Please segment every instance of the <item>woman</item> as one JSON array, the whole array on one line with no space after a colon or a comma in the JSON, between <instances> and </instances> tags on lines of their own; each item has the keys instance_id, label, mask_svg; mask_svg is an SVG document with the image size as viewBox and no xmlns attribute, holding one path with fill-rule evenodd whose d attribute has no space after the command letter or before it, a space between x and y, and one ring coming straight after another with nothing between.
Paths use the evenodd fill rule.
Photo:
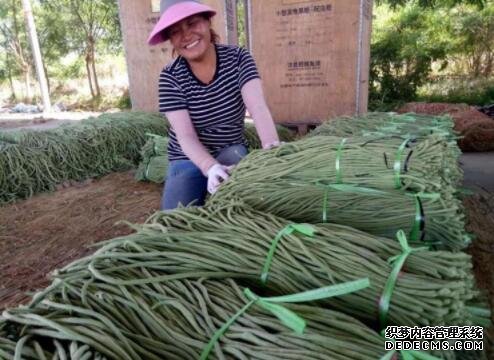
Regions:
<instances>
[{"instance_id":1,"label":"woman","mask_svg":"<svg viewBox=\"0 0 494 360\"><path fill-rule=\"evenodd\" d=\"M170 123L168 154L170 162L161 205L162 210L173 209L180 205L202 205L208 191L213 194L222 182L228 180L230 170L248 153L243 134L246 107L253 119L264 149L279 145L279 139L270 113L265 101L259 76L254 61L247 51L238 47L217 44L218 37L211 26L211 18L217 13L212 8L197 1L161 0L162 15L149 37L148 42L151 46L169 40L178 56L162 70L159 80L159 111L165 114Z\"/></svg>"}]
</instances>

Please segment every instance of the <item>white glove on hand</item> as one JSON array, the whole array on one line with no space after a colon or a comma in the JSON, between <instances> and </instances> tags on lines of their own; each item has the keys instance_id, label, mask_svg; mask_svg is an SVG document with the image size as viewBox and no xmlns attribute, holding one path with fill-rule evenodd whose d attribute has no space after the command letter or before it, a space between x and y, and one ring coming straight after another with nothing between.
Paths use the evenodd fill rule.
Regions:
<instances>
[{"instance_id":1,"label":"white glove on hand","mask_svg":"<svg viewBox=\"0 0 494 360\"><path fill-rule=\"evenodd\" d=\"M229 179L229 173L234 166L227 166L219 164L215 164L208 169L207 174L208 179L207 184L207 189L210 194L214 194L222 183L223 182Z\"/></svg>"},{"instance_id":2,"label":"white glove on hand","mask_svg":"<svg viewBox=\"0 0 494 360\"><path fill-rule=\"evenodd\" d=\"M285 144L285 142L275 141L274 142L267 144L262 147L264 149L262 150L267 150L275 148L280 146L284 144Z\"/></svg>"}]
</instances>

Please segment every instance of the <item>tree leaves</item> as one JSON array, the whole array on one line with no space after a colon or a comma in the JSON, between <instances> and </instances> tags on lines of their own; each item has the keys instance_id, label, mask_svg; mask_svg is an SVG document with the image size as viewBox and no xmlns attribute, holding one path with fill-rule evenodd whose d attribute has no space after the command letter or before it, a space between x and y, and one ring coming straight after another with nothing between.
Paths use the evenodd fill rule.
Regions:
<instances>
[{"instance_id":1,"label":"tree leaves","mask_svg":"<svg viewBox=\"0 0 494 360\"><path fill-rule=\"evenodd\" d=\"M490 0L376 0L377 5L385 4L389 5L393 8L401 7L405 6L409 4L416 4L423 8L429 8L446 7L450 8L462 4L467 4L474 5L482 9Z\"/></svg>"}]
</instances>

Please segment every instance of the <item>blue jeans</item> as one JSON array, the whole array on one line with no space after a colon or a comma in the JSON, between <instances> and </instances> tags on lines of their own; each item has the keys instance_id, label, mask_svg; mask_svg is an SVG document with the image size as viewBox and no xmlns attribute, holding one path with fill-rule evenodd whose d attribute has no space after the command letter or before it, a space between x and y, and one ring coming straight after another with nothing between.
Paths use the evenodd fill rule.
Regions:
<instances>
[{"instance_id":1,"label":"blue jeans","mask_svg":"<svg viewBox=\"0 0 494 360\"><path fill-rule=\"evenodd\" d=\"M191 160L174 160L169 163L167 175L165 182L161 204L161 210L169 210L177 208L181 204L185 206L190 205L199 206L203 205L207 194L207 177L204 176L199 168ZM243 145L238 144L227 147L219 151L216 159L220 164L228 166L237 164L248 152L247 148Z\"/></svg>"}]
</instances>

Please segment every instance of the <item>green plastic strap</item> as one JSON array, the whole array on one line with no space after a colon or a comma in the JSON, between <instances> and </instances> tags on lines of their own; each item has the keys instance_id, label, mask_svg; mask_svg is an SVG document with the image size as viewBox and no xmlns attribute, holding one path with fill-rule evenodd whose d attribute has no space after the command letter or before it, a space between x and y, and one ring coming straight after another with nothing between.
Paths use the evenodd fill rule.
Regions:
<instances>
[{"instance_id":1,"label":"green plastic strap","mask_svg":"<svg viewBox=\"0 0 494 360\"><path fill-rule=\"evenodd\" d=\"M252 305L256 304L275 315L283 324L298 334L303 334L306 326L305 320L293 312L278 303L288 303L309 302L346 294L364 289L370 286L370 282L368 278L363 278L358 280L326 287L290 295L275 297L260 297L247 288L243 291L249 302L222 326L213 336L201 354L200 360L206 360L219 339L238 318L244 314Z\"/></svg>"},{"instance_id":2,"label":"green plastic strap","mask_svg":"<svg viewBox=\"0 0 494 360\"><path fill-rule=\"evenodd\" d=\"M150 157L149 160L147 163L145 172L144 176L145 180L149 180L149 176L150 162Z\"/></svg>"},{"instance_id":3,"label":"green plastic strap","mask_svg":"<svg viewBox=\"0 0 494 360\"><path fill-rule=\"evenodd\" d=\"M153 142L153 147L154 155L158 155L157 143L155 139Z\"/></svg>"},{"instance_id":4,"label":"green plastic strap","mask_svg":"<svg viewBox=\"0 0 494 360\"><path fill-rule=\"evenodd\" d=\"M156 140L157 138L161 138L162 136L156 134L150 133L145 133L145 135L153 139L153 149L154 155L158 155L158 152Z\"/></svg>"},{"instance_id":5,"label":"green plastic strap","mask_svg":"<svg viewBox=\"0 0 494 360\"><path fill-rule=\"evenodd\" d=\"M347 140L345 137L341 142L337 150L335 166L336 172L336 183L340 184L341 182L342 184L342 177L340 160L341 158L343 148Z\"/></svg>"},{"instance_id":6,"label":"green plastic strap","mask_svg":"<svg viewBox=\"0 0 494 360\"><path fill-rule=\"evenodd\" d=\"M324 287L295 294L268 298L270 302L279 303L287 302L291 303L295 303L319 300L337 296L343 295L362 290L370 286L370 280L367 278L362 278L357 280L339 284Z\"/></svg>"},{"instance_id":7,"label":"green plastic strap","mask_svg":"<svg viewBox=\"0 0 494 360\"><path fill-rule=\"evenodd\" d=\"M323 202L322 219L323 223L327 223L328 204L329 196L329 192L331 188L328 186L327 185L324 195Z\"/></svg>"},{"instance_id":8,"label":"green plastic strap","mask_svg":"<svg viewBox=\"0 0 494 360\"><path fill-rule=\"evenodd\" d=\"M419 196L415 196L415 205L416 211L415 216L414 223L409 236L411 241L418 241L419 239L419 233L421 232L424 222L423 209L420 198Z\"/></svg>"},{"instance_id":9,"label":"green plastic strap","mask_svg":"<svg viewBox=\"0 0 494 360\"><path fill-rule=\"evenodd\" d=\"M217 331L215 333L206 346L203 350L200 357L201 360L205 360L208 358L209 354L212 350L219 339L233 323L249 309L256 301L252 300L248 303L241 309L232 317Z\"/></svg>"},{"instance_id":10,"label":"green plastic strap","mask_svg":"<svg viewBox=\"0 0 494 360\"><path fill-rule=\"evenodd\" d=\"M295 231L307 236L313 236L315 231L314 227L308 224L289 224L278 233L272 242L261 273L261 281L266 284L267 280L269 271L275 251L279 242L283 236L292 234Z\"/></svg>"},{"instance_id":11,"label":"green plastic strap","mask_svg":"<svg viewBox=\"0 0 494 360\"><path fill-rule=\"evenodd\" d=\"M345 184L332 184L327 186L331 187L330 188L335 190L352 193L368 195L373 195L377 196L384 195L388 195L389 193L384 191L363 187Z\"/></svg>"},{"instance_id":12,"label":"green plastic strap","mask_svg":"<svg viewBox=\"0 0 494 360\"><path fill-rule=\"evenodd\" d=\"M273 302L268 298L263 298L256 295L248 288L244 290L244 294L248 299L266 310L270 312L275 316L286 326L292 330L296 333L301 335L304 331L306 326L306 321L290 310L283 306Z\"/></svg>"},{"instance_id":13,"label":"green plastic strap","mask_svg":"<svg viewBox=\"0 0 494 360\"><path fill-rule=\"evenodd\" d=\"M368 195L386 195L386 192L369 188L361 187L345 184L324 184L321 180L316 181L316 185L324 187L326 189L324 195L323 199L322 220L323 224L327 222L328 214L329 190L334 190L352 193L356 193Z\"/></svg>"},{"instance_id":14,"label":"green plastic strap","mask_svg":"<svg viewBox=\"0 0 494 360\"><path fill-rule=\"evenodd\" d=\"M382 330L386 325L391 299L399 274L406 260L410 254L417 251L428 250L428 247L412 248L409 245L404 231L399 230L396 235L402 249L402 253L387 260L393 267L384 287L383 292L379 300L379 322Z\"/></svg>"},{"instance_id":15,"label":"green plastic strap","mask_svg":"<svg viewBox=\"0 0 494 360\"><path fill-rule=\"evenodd\" d=\"M406 194L415 198L415 211L416 209L414 222L409 236L411 241L414 242L424 239L419 239L419 233L424 233L425 227L425 216L422 204L421 199L431 199L435 201L439 199L441 195L438 193L419 193L415 194L411 193Z\"/></svg>"},{"instance_id":16,"label":"green plastic strap","mask_svg":"<svg viewBox=\"0 0 494 360\"><path fill-rule=\"evenodd\" d=\"M400 189L402 185L401 184L401 178L400 180L401 174L401 161L405 147L411 139L407 138L400 146L397 151L394 165L395 179L395 187L396 189Z\"/></svg>"}]
</instances>

